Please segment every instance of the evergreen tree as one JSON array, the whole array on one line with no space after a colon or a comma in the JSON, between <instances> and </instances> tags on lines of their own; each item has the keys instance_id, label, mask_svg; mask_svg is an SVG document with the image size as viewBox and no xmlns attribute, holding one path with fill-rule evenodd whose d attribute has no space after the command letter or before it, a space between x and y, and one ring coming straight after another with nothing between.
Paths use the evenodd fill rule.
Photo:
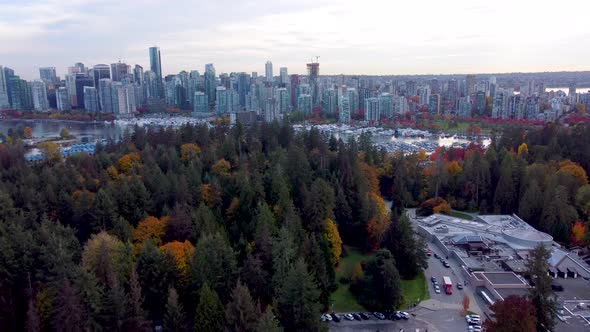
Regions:
<instances>
[{"instance_id":1,"label":"evergreen tree","mask_svg":"<svg viewBox=\"0 0 590 332\"><path fill-rule=\"evenodd\" d=\"M537 331L553 331L556 323L555 319L556 311L556 302L552 295L551 282L551 278L547 272L549 268L548 261L551 257L551 253L544 245L540 245L529 253L529 257L526 263L527 268L527 272L535 286L529 289L529 298L535 308L537 320Z\"/></svg>"},{"instance_id":2,"label":"evergreen tree","mask_svg":"<svg viewBox=\"0 0 590 332\"><path fill-rule=\"evenodd\" d=\"M243 285L239 280L236 287L233 289L230 302L226 305L225 314L226 325L228 330L233 331L239 331L254 332L260 315L247 287Z\"/></svg>"},{"instance_id":3,"label":"evergreen tree","mask_svg":"<svg viewBox=\"0 0 590 332\"><path fill-rule=\"evenodd\" d=\"M405 212L403 210L400 216L393 216L390 224L384 235L383 243L383 247L389 250L393 256L400 274L404 279L412 279L428 266L425 250L424 238L415 235Z\"/></svg>"},{"instance_id":4,"label":"evergreen tree","mask_svg":"<svg viewBox=\"0 0 590 332\"><path fill-rule=\"evenodd\" d=\"M79 293L78 293L69 280L64 278L61 282L59 290L54 307L53 321L54 327L57 332L81 332L85 330L85 319L86 319Z\"/></svg>"},{"instance_id":5,"label":"evergreen tree","mask_svg":"<svg viewBox=\"0 0 590 332\"><path fill-rule=\"evenodd\" d=\"M194 291L195 290L201 289L203 284L207 283L218 294L222 300L227 301L232 288L235 283L236 277L236 260L234 252L227 242L219 233L202 236L198 242L191 260L190 268L191 280Z\"/></svg>"},{"instance_id":6,"label":"evergreen tree","mask_svg":"<svg viewBox=\"0 0 590 332\"><path fill-rule=\"evenodd\" d=\"M279 322L276 318L274 314L271 306L267 306L266 311L262 315L259 320L256 327L256 332L283 332L283 328L281 327Z\"/></svg>"},{"instance_id":7,"label":"evergreen tree","mask_svg":"<svg viewBox=\"0 0 590 332\"><path fill-rule=\"evenodd\" d=\"M543 210L543 201L539 198L542 194L539 186L536 180L534 178L530 183L524 194L521 199L519 206L519 216L529 223L533 226L538 226L539 221Z\"/></svg>"},{"instance_id":8,"label":"evergreen tree","mask_svg":"<svg viewBox=\"0 0 590 332\"><path fill-rule=\"evenodd\" d=\"M186 328L185 315L183 309L182 304L180 304L178 298L178 294L172 286L169 290L168 295L163 322L163 328L165 332L182 332L187 330Z\"/></svg>"},{"instance_id":9,"label":"evergreen tree","mask_svg":"<svg viewBox=\"0 0 590 332\"><path fill-rule=\"evenodd\" d=\"M221 331L223 327L224 317L224 313L222 304L214 289L210 289L206 281L201 288L199 294L199 300L195 315L194 330L196 332L214 332Z\"/></svg>"},{"instance_id":10,"label":"evergreen tree","mask_svg":"<svg viewBox=\"0 0 590 332\"><path fill-rule=\"evenodd\" d=\"M164 311L168 290L173 280L172 272L174 268L174 258L163 253L156 247L150 238L144 244L143 248L138 258L137 265L137 272L142 289L145 296L145 301L148 312L148 317L154 321L161 321Z\"/></svg>"},{"instance_id":11,"label":"evergreen tree","mask_svg":"<svg viewBox=\"0 0 590 332\"><path fill-rule=\"evenodd\" d=\"M129 314L123 323L122 331L128 331L147 332L151 331L150 326L151 322L146 319L146 315L143 306L143 300L141 287L136 270L132 269L129 282L130 293L129 296Z\"/></svg>"},{"instance_id":12,"label":"evergreen tree","mask_svg":"<svg viewBox=\"0 0 590 332\"><path fill-rule=\"evenodd\" d=\"M279 292L277 300L281 320L287 331L316 331L321 329L321 322L317 318L320 312L319 296L320 294L312 276L308 273L306 264L300 258L289 271Z\"/></svg>"}]
</instances>

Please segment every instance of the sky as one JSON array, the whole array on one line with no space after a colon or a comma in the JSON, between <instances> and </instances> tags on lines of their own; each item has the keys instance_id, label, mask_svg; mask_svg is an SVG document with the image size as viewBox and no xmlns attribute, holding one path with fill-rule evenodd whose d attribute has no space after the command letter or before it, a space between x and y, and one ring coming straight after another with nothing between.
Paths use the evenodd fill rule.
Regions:
<instances>
[{"instance_id":1,"label":"sky","mask_svg":"<svg viewBox=\"0 0 590 332\"><path fill-rule=\"evenodd\" d=\"M25 79L39 78L38 67L53 65L61 76L77 61L89 66L101 63L110 64L120 60L131 65L138 64L149 70L149 46L159 46L161 50L163 74L175 74L182 70L197 70L202 73L206 63L214 63L217 73L239 71L263 73L266 60L272 61L276 76L280 67L288 67L289 73L305 73L305 63L319 55L320 74L355 74L382 75L520 72L578 70L590 70L590 32L585 19L590 10L590 1L495 0L491 1L457 0L296 0L196 0L191 1L129 0L0 0L0 65L11 67Z\"/></svg>"}]
</instances>

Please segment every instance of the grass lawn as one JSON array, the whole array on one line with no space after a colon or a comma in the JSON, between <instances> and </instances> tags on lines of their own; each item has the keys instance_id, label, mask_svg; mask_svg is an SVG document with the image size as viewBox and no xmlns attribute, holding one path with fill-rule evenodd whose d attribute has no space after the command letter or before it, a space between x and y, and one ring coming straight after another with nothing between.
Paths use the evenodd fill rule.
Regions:
<instances>
[{"instance_id":1,"label":"grass lawn","mask_svg":"<svg viewBox=\"0 0 590 332\"><path fill-rule=\"evenodd\" d=\"M354 296L349 289L349 284L340 283L340 277L344 275L358 262L369 259L371 255L365 255L358 249L350 247L346 247L345 249L348 254L346 257L341 257L340 262L336 270L336 280L338 283L338 289L331 295L331 301L334 305L334 311L341 312L345 312L366 311L360 304L358 304Z\"/></svg>"},{"instance_id":2,"label":"grass lawn","mask_svg":"<svg viewBox=\"0 0 590 332\"><path fill-rule=\"evenodd\" d=\"M423 272L414 279L412 280L402 280L401 283L402 292L403 296L401 308L409 308L412 304L429 298L428 287Z\"/></svg>"},{"instance_id":3,"label":"grass lawn","mask_svg":"<svg viewBox=\"0 0 590 332\"><path fill-rule=\"evenodd\" d=\"M461 212L455 211L451 211L450 215L457 218L468 220L473 220L473 217L467 214Z\"/></svg>"}]
</instances>

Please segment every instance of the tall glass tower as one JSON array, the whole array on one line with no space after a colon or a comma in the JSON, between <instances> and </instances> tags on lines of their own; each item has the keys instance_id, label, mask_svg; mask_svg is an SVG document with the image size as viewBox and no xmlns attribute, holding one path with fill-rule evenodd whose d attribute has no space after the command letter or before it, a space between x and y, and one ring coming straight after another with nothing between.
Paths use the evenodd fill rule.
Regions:
<instances>
[{"instance_id":1,"label":"tall glass tower","mask_svg":"<svg viewBox=\"0 0 590 332\"><path fill-rule=\"evenodd\" d=\"M158 97L163 97L162 73L161 62L161 56L159 47L154 46L149 48L150 60L150 67L151 71L155 73L156 75L158 93Z\"/></svg>"}]
</instances>

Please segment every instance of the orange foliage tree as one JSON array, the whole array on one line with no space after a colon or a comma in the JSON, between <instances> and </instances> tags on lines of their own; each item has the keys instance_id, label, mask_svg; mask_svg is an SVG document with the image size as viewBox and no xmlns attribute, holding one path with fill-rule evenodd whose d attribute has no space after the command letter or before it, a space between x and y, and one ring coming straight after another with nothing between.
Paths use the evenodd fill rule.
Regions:
<instances>
[{"instance_id":1,"label":"orange foliage tree","mask_svg":"<svg viewBox=\"0 0 590 332\"><path fill-rule=\"evenodd\" d=\"M461 166L458 161L455 160L448 163L446 165L447 170L450 176L454 177L462 172L463 170Z\"/></svg>"},{"instance_id":2,"label":"orange foliage tree","mask_svg":"<svg viewBox=\"0 0 590 332\"><path fill-rule=\"evenodd\" d=\"M463 298L462 304L463 306L463 314L466 315L469 310L470 303L470 299L468 295L466 293Z\"/></svg>"},{"instance_id":3,"label":"orange foliage tree","mask_svg":"<svg viewBox=\"0 0 590 332\"><path fill-rule=\"evenodd\" d=\"M342 251L342 240L339 234L338 228L337 227L333 220L328 218L326 221L324 231L324 235L328 242L332 259L333 264L336 265L338 264Z\"/></svg>"},{"instance_id":4,"label":"orange foliage tree","mask_svg":"<svg viewBox=\"0 0 590 332\"><path fill-rule=\"evenodd\" d=\"M32 137L32 128L28 126L25 126L23 130L23 137L27 139L33 138Z\"/></svg>"},{"instance_id":5,"label":"orange foliage tree","mask_svg":"<svg viewBox=\"0 0 590 332\"><path fill-rule=\"evenodd\" d=\"M517 152L518 156L525 155L525 157L528 153L528 147L526 143L522 143L518 148Z\"/></svg>"},{"instance_id":6,"label":"orange foliage tree","mask_svg":"<svg viewBox=\"0 0 590 332\"><path fill-rule=\"evenodd\" d=\"M157 246L161 245L162 241L162 237L164 236L166 228L168 218L166 217L159 219L152 216L148 216L148 217L141 221L139 223L133 232L133 239L137 244L141 245L144 241L148 239L152 239Z\"/></svg>"},{"instance_id":7,"label":"orange foliage tree","mask_svg":"<svg viewBox=\"0 0 590 332\"><path fill-rule=\"evenodd\" d=\"M212 166L212 170L214 174L218 174L217 175L226 177L229 176L229 172L231 167L230 163L226 160L224 159L220 159Z\"/></svg>"},{"instance_id":8,"label":"orange foliage tree","mask_svg":"<svg viewBox=\"0 0 590 332\"><path fill-rule=\"evenodd\" d=\"M557 174L561 174L560 173L569 175L575 178L579 181L581 185L588 184L588 177L585 171L581 166L575 163L568 160L560 163L560 167Z\"/></svg>"},{"instance_id":9,"label":"orange foliage tree","mask_svg":"<svg viewBox=\"0 0 590 332\"><path fill-rule=\"evenodd\" d=\"M173 255L178 269L184 274L188 274L189 270L189 262L195 248L189 241L185 240L184 242L176 241L169 242L159 247L165 253L169 253Z\"/></svg>"},{"instance_id":10,"label":"orange foliage tree","mask_svg":"<svg viewBox=\"0 0 590 332\"><path fill-rule=\"evenodd\" d=\"M201 153L201 149L197 144L193 143L186 143L181 145L180 150L181 148L181 159L185 161L191 160L195 158L197 155Z\"/></svg>"},{"instance_id":11,"label":"orange foliage tree","mask_svg":"<svg viewBox=\"0 0 590 332\"><path fill-rule=\"evenodd\" d=\"M583 221L577 220L572 227L571 232L571 240L573 244L578 245L584 245L585 236L587 231L587 227Z\"/></svg>"},{"instance_id":12,"label":"orange foliage tree","mask_svg":"<svg viewBox=\"0 0 590 332\"><path fill-rule=\"evenodd\" d=\"M381 196L375 193L371 192L369 195L369 199L374 207L375 214L368 220L366 228L368 237L368 245L370 249L374 250L378 249L382 239L384 233L388 227L390 222L389 219L389 213L384 201Z\"/></svg>"},{"instance_id":13,"label":"orange foliage tree","mask_svg":"<svg viewBox=\"0 0 590 332\"><path fill-rule=\"evenodd\" d=\"M379 170L378 169L363 162L360 165L364 177L366 178L369 185L370 191L373 193L379 193L379 182L378 178L379 174Z\"/></svg>"},{"instance_id":14,"label":"orange foliage tree","mask_svg":"<svg viewBox=\"0 0 590 332\"><path fill-rule=\"evenodd\" d=\"M41 151L47 160L51 162L56 162L61 160L61 151L59 145L54 142L49 141L45 141L38 144L38 147Z\"/></svg>"},{"instance_id":15,"label":"orange foliage tree","mask_svg":"<svg viewBox=\"0 0 590 332\"><path fill-rule=\"evenodd\" d=\"M117 165L119 170L123 173L129 173L134 166L140 163L140 157L138 153L128 153L120 158Z\"/></svg>"},{"instance_id":16,"label":"orange foliage tree","mask_svg":"<svg viewBox=\"0 0 590 332\"><path fill-rule=\"evenodd\" d=\"M198 188L198 192L200 196L202 202L210 207L214 207L221 202L221 193L216 186L209 184L201 184Z\"/></svg>"}]
</instances>

